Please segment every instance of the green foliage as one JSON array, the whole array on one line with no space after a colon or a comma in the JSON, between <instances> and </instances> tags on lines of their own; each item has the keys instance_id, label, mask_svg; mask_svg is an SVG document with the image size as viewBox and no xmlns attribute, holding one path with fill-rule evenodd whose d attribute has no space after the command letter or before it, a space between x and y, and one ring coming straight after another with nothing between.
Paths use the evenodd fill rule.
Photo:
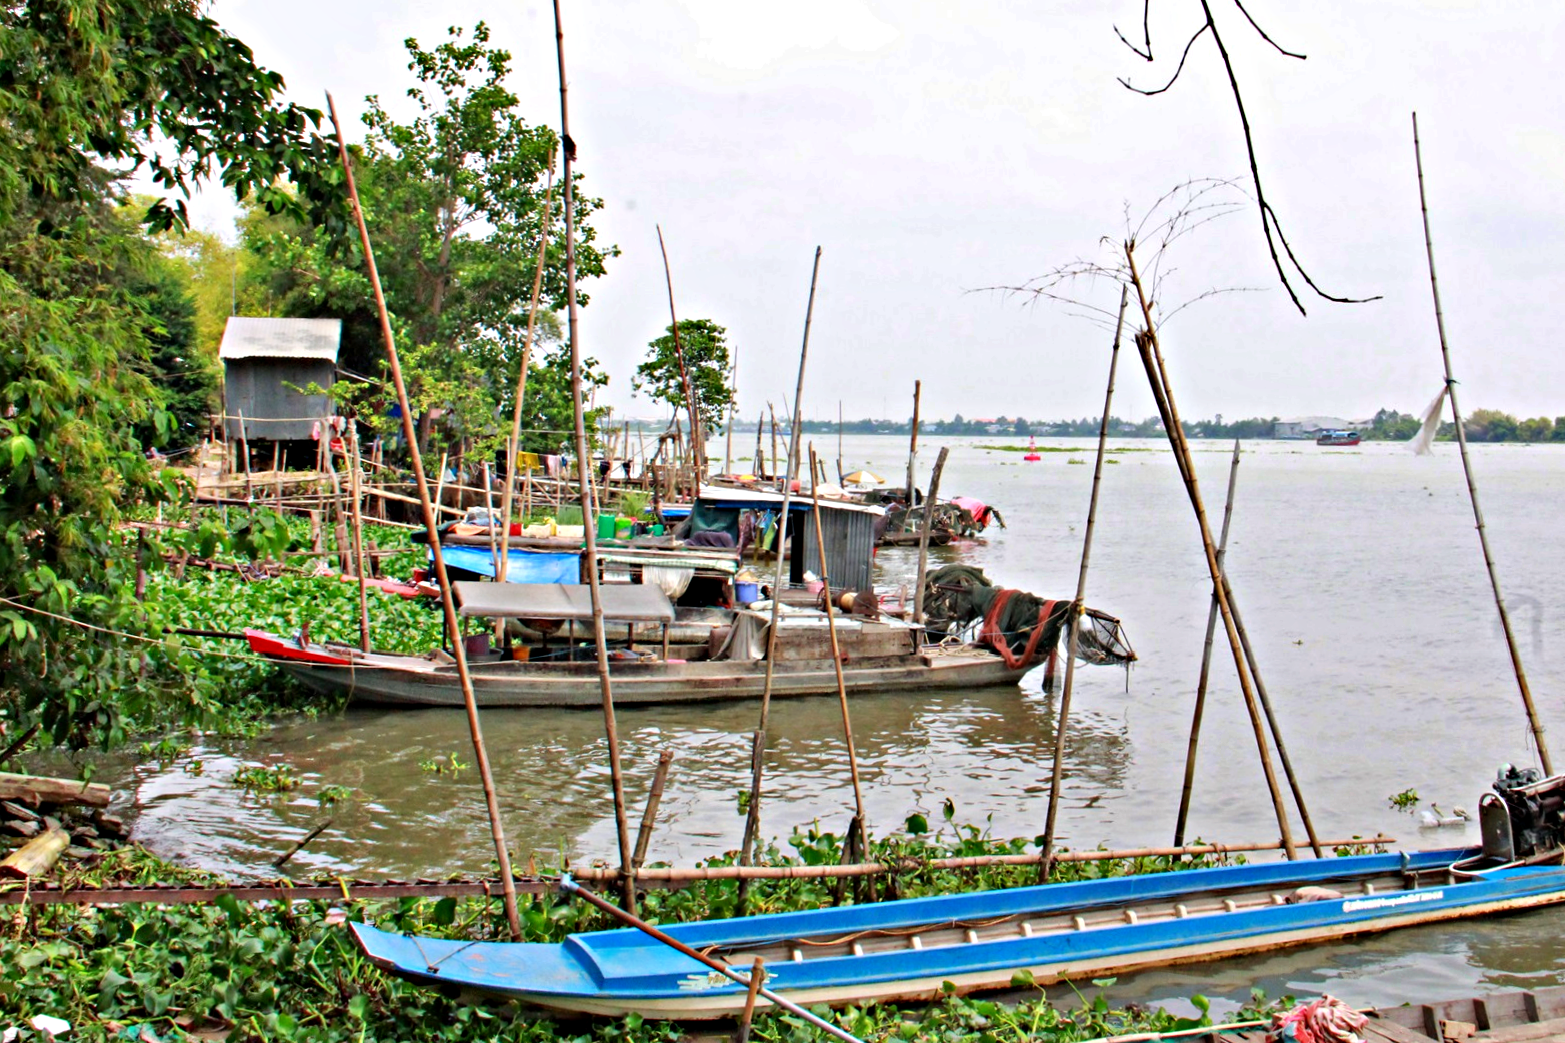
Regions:
<instances>
[{"instance_id":1,"label":"green foliage","mask_svg":"<svg viewBox=\"0 0 1565 1043\"><path fill-rule=\"evenodd\" d=\"M1411 814L1420 802L1420 798L1415 788L1408 788L1388 798L1388 804L1392 809L1406 813Z\"/></svg>"},{"instance_id":2,"label":"green foliage","mask_svg":"<svg viewBox=\"0 0 1565 1043\"><path fill-rule=\"evenodd\" d=\"M374 95L368 99L366 140L354 157L356 175L423 449L434 453L463 446L478 456L490 456L509 434L540 238L547 235L540 314L523 412L524 451L558 453L569 443L573 421L568 356L559 346L559 325L551 312L566 305L563 210L557 188L547 229L542 220L550 160L558 148L554 131L524 121L517 98L503 85L512 64L510 52L491 46L489 29L481 22L470 32L453 26L447 39L428 50L412 38L405 41L415 84L406 91L417 111L410 122L397 122ZM382 336L357 235L345 236L255 210L244 219L243 243L255 262L248 267L249 296L281 315L343 319L342 365L372 375L382 369ZM617 248L599 248L591 221L603 202L582 192L579 173L575 193L579 303L588 303L580 282L600 275ZM347 410L398 443L401 427L389 421L390 402L382 385L338 384ZM585 391L607 382L590 358L583 361Z\"/></svg>"},{"instance_id":3,"label":"green foliage","mask_svg":"<svg viewBox=\"0 0 1565 1043\"><path fill-rule=\"evenodd\" d=\"M542 1043L562 1039L646 1043L683 1038L679 1027L634 1016L612 1021L557 1023L547 1018L519 1017L513 1010L461 1003L383 974L364 958L347 932L345 920L371 921L388 930L459 939L500 939L506 926L497 900L409 899L380 902L242 904L226 896L209 906L50 906L7 914L21 930L0 929L0 1006L20 1022L42 1012L68 1020L84 1040L148 1029L160 1037L226 1035L231 1043L287 1040L302 1043L370 1043L406 1041ZM1177 1031L1211 1024L1206 999L1192 997L1199 1018L1180 1018L1161 1010L1115 1007L1107 993L1115 980L1098 978L1074 1004L1052 1004L1040 990L1017 1003L949 994L937 1003L904 1008L889 1003L847 1008L829 1016L858 1037L871 1040L1036 1041L1064 1043L1119 1033ZM551 895L523 896L519 902L524 940L555 942L574 932L612 926L595 908ZM127 848L65 883L218 883L210 877L160 862L137 850ZM717 915L722 910L691 892L650 892L645 914L659 922ZM826 1040L826 1035L788 1015L762 1014L756 1018L755 1039L804 1043ZM805 908L831 900L818 890L775 902L781 908ZM1244 1015L1270 1010L1259 992ZM1018 990L1036 987L1025 971L1013 983Z\"/></svg>"},{"instance_id":4,"label":"green foliage","mask_svg":"<svg viewBox=\"0 0 1565 1043\"><path fill-rule=\"evenodd\" d=\"M162 648L159 609L133 600L137 564L156 565L157 550L115 529L126 508L176 498L179 484L145 460L142 442L167 443L201 408L206 389L182 368L191 334L188 295L148 242L119 211L118 172L144 166L161 188L179 196L220 170L223 184L266 207L329 218L337 198L331 146L312 131L319 114L280 102L282 78L256 65L248 49L183 0L130 0L112 5L75 0L21 0L0 9L0 344L0 606L0 715L41 721L53 739L81 744L124 737L123 717L177 719L191 711L188 688ZM157 230L184 223L184 203L155 200L145 218ZM285 176L299 188L283 194L275 182Z\"/></svg>"},{"instance_id":5,"label":"green foliage","mask_svg":"<svg viewBox=\"0 0 1565 1043\"><path fill-rule=\"evenodd\" d=\"M696 399L700 422L707 431L714 431L721 427L734 400L734 391L730 383L730 352L725 340L726 329L707 319L679 320L677 352L673 325L669 326L664 334L650 343L648 358L638 366L633 382L634 389L670 405L683 416L687 409L683 377L687 376ZM685 370L682 376L679 357L682 352Z\"/></svg>"},{"instance_id":6,"label":"green foliage","mask_svg":"<svg viewBox=\"0 0 1565 1043\"><path fill-rule=\"evenodd\" d=\"M250 765L240 769L233 776L233 783L240 788L255 793L281 793L290 791L298 787L302 781L286 763L277 765Z\"/></svg>"}]
</instances>

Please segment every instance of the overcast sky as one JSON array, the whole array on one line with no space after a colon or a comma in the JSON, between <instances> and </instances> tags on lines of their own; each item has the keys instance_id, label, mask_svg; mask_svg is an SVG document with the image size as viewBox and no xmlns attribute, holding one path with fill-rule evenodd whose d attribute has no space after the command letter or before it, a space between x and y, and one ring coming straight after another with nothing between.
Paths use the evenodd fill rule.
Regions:
<instances>
[{"instance_id":1,"label":"overcast sky","mask_svg":"<svg viewBox=\"0 0 1565 1043\"><path fill-rule=\"evenodd\" d=\"M1023 282L1076 257L1100 257L1098 242L1181 180L1241 176L1247 169L1237 117L1212 43L1198 42L1178 86L1155 99L1132 95L1115 77L1152 87L1168 76L1201 13L1195 0L1153 3L1154 66L1135 58L1113 33L1140 34L1136 2L951 3L803 0L761 6L725 0L565 0L564 13L573 129L588 190L605 198L599 238L622 248L583 314L583 347L611 372L610 402L640 415L657 411L628 386L636 362L668 320L654 223L664 226L681 317L717 320L740 352L739 400L745 414L792 396L813 248L824 248L804 404L807 416L908 415L913 378L924 379L924 415L1084 416L1100 411L1109 337L1064 309L972 290ZM1210 226L1180 244L1169 301L1225 285L1264 289L1210 299L1175 317L1163 338L1183 416L1367 415L1382 406L1419 411L1440 387L1440 364L1420 229L1409 112L1418 109L1448 332L1467 411L1485 405L1523 414L1565 415L1565 356L1559 345L1565 121L1558 80L1562 10L1557 4L1405 0L1247 5L1264 29L1307 62L1282 57L1252 34L1236 7L1213 0L1245 93L1268 192L1302 260L1327 291L1385 299L1351 307L1305 297L1308 318L1298 316L1272 274L1253 210ZM328 87L354 123L372 92L396 112L409 81L402 39L434 45L449 26L485 20L516 59L511 85L530 120L559 126L551 8L539 3L216 0L212 15L286 78L293 98L317 106ZM1139 369L1124 368L1114 412L1139 418L1154 411ZM196 220L219 226L231 220L231 204L205 197Z\"/></svg>"}]
</instances>

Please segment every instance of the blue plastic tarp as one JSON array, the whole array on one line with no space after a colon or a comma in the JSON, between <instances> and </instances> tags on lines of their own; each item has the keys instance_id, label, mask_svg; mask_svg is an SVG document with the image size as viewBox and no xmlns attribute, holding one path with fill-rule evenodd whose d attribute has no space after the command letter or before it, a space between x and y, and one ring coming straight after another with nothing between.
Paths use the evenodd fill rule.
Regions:
<instances>
[{"instance_id":1,"label":"blue plastic tarp","mask_svg":"<svg viewBox=\"0 0 1565 1043\"><path fill-rule=\"evenodd\" d=\"M507 583L556 583L575 584L580 582L580 555L575 553L542 552L508 548ZM496 575L496 557L487 547L457 546L443 546L443 556L447 566L490 577Z\"/></svg>"}]
</instances>

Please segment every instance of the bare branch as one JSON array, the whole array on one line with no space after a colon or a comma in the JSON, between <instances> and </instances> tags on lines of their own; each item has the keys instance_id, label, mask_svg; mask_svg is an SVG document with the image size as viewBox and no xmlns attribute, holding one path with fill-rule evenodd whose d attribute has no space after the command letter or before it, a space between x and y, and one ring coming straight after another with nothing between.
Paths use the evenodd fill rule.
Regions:
<instances>
[{"instance_id":1,"label":"bare branch","mask_svg":"<svg viewBox=\"0 0 1565 1043\"><path fill-rule=\"evenodd\" d=\"M1197 39L1209 30L1215 30L1213 24L1209 21L1195 32L1187 43L1175 72L1165 85L1156 89L1148 90L1135 87L1122 77L1118 80L1123 86L1132 91L1145 96L1152 96L1165 92L1171 88L1178 79L1193 46Z\"/></svg>"},{"instance_id":2,"label":"bare branch","mask_svg":"<svg viewBox=\"0 0 1565 1043\"><path fill-rule=\"evenodd\" d=\"M1289 51L1278 44L1262 29L1244 6L1242 0L1234 0L1235 4L1258 34L1268 43L1272 45L1277 51L1285 56L1302 60L1306 60L1307 56L1303 54Z\"/></svg>"},{"instance_id":3,"label":"bare branch","mask_svg":"<svg viewBox=\"0 0 1565 1043\"><path fill-rule=\"evenodd\" d=\"M1138 48L1127 39L1115 25L1114 30L1121 42L1139 56L1149 62L1153 61L1152 47L1150 38L1149 19L1150 0L1144 0L1143 9L1143 31L1145 42L1145 51Z\"/></svg>"}]
</instances>

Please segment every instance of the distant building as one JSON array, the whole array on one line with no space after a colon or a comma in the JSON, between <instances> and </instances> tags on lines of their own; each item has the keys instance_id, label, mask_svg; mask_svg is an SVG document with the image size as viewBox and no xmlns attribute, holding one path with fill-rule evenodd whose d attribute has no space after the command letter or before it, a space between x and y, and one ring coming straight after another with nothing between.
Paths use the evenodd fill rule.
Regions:
<instances>
[{"instance_id":1,"label":"distant building","mask_svg":"<svg viewBox=\"0 0 1565 1043\"><path fill-rule=\"evenodd\" d=\"M229 317L219 349L224 368L224 428L227 439L281 442L312 439L315 424L334 414L333 404L327 394L307 394L299 390L314 385L327 390L334 384L341 332L341 319L327 319Z\"/></svg>"},{"instance_id":2,"label":"distant building","mask_svg":"<svg viewBox=\"0 0 1565 1043\"><path fill-rule=\"evenodd\" d=\"M1342 418L1326 416L1310 416L1277 421L1274 426L1273 438L1282 439L1314 439L1322 430L1358 430L1371 426L1372 420L1352 421Z\"/></svg>"}]
</instances>

